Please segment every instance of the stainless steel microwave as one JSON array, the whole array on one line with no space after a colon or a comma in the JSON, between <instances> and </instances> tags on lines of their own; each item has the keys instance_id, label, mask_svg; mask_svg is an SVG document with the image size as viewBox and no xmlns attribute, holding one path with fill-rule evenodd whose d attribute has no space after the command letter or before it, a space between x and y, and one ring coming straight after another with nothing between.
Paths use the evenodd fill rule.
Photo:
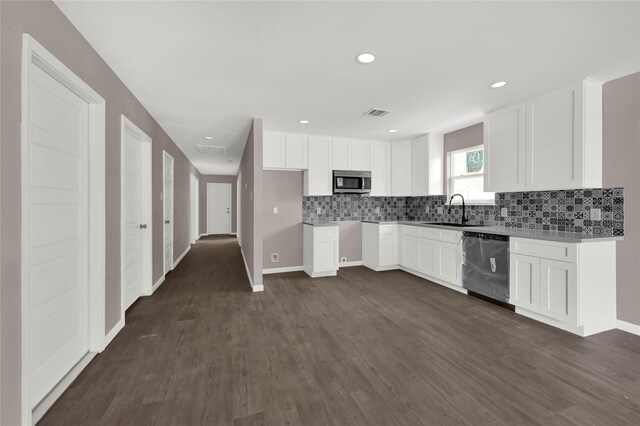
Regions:
<instances>
[{"instance_id":1,"label":"stainless steel microwave","mask_svg":"<svg viewBox=\"0 0 640 426\"><path fill-rule=\"evenodd\" d=\"M359 194L367 194L371 192L371 171L355 171L333 170L333 193L336 194L344 193Z\"/></svg>"}]
</instances>

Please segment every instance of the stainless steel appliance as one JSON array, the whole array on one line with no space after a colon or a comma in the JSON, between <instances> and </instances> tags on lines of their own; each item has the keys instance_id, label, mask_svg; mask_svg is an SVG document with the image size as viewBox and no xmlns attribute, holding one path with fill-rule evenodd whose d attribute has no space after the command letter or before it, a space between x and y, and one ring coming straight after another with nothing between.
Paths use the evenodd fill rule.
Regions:
<instances>
[{"instance_id":1,"label":"stainless steel appliance","mask_svg":"<svg viewBox=\"0 0 640 426\"><path fill-rule=\"evenodd\" d=\"M467 231L464 231L462 241L463 246L462 279L462 285L472 295L477 295L497 301L502 306L512 309L512 305L508 305L509 297L509 237L507 236Z\"/></svg>"},{"instance_id":2,"label":"stainless steel appliance","mask_svg":"<svg viewBox=\"0 0 640 426\"><path fill-rule=\"evenodd\" d=\"M344 193L359 194L366 194L371 192L371 171L355 171L333 170L333 193L336 194Z\"/></svg>"}]
</instances>

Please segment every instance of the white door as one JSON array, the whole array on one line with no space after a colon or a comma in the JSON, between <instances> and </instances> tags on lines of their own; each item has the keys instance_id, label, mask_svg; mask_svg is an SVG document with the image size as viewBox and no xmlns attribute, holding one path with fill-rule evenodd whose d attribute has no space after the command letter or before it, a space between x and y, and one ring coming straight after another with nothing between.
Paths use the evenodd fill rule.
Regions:
<instances>
[{"instance_id":1,"label":"white door","mask_svg":"<svg viewBox=\"0 0 640 426\"><path fill-rule=\"evenodd\" d=\"M539 312L540 308L540 259L538 258L511 253L510 258L510 303L516 306L535 312Z\"/></svg>"},{"instance_id":2,"label":"white door","mask_svg":"<svg viewBox=\"0 0 640 426\"><path fill-rule=\"evenodd\" d=\"M310 135L308 139L308 170L304 172L304 195L332 195L332 141L331 137ZM333 168L337 169L336 164L333 162Z\"/></svg>"},{"instance_id":3,"label":"white door","mask_svg":"<svg viewBox=\"0 0 640 426\"><path fill-rule=\"evenodd\" d=\"M540 259L540 314L565 322L575 324L577 319L577 269L576 264L544 259Z\"/></svg>"},{"instance_id":4,"label":"white door","mask_svg":"<svg viewBox=\"0 0 640 426\"><path fill-rule=\"evenodd\" d=\"M281 132L263 131L263 167L268 168L283 169L286 165L286 160L285 133Z\"/></svg>"},{"instance_id":5,"label":"white door","mask_svg":"<svg viewBox=\"0 0 640 426\"><path fill-rule=\"evenodd\" d=\"M142 293L143 265L143 232L151 230L142 228L147 226L143 219L142 196L142 144L126 128L123 134L123 156L122 160L123 174L123 183L122 188L124 192L122 197L123 207L123 223L124 231L122 248L123 252L122 259L122 276L124 292L124 310L132 305Z\"/></svg>"},{"instance_id":6,"label":"white door","mask_svg":"<svg viewBox=\"0 0 640 426\"><path fill-rule=\"evenodd\" d=\"M333 137L332 142L332 148L331 152L332 156L331 169L334 170L349 170L350 166L350 148L351 140L346 138ZM309 152L309 157L313 162L313 158L311 150Z\"/></svg>"},{"instance_id":7,"label":"white door","mask_svg":"<svg viewBox=\"0 0 640 426\"><path fill-rule=\"evenodd\" d=\"M306 134L286 133L285 140L285 165L287 169L307 169L308 161L308 137Z\"/></svg>"},{"instance_id":8,"label":"white door","mask_svg":"<svg viewBox=\"0 0 640 426\"><path fill-rule=\"evenodd\" d=\"M163 203L164 225L164 272L165 274L173 268L173 222L174 210L173 206L174 202L174 186L173 182L174 178L174 158L166 152L164 152L163 163Z\"/></svg>"},{"instance_id":9,"label":"white door","mask_svg":"<svg viewBox=\"0 0 640 426\"><path fill-rule=\"evenodd\" d=\"M207 183L207 234L231 234L231 184L223 183Z\"/></svg>"},{"instance_id":10,"label":"white door","mask_svg":"<svg viewBox=\"0 0 640 426\"><path fill-rule=\"evenodd\" d=\"M89 160L88 156L89 138L89 104L83 100L38 67L31 66L26 123L28 127L24 163L25 171L24 193L25 201L23 247L25 258L25 280L28 291L28 333L29 403L32 410L89 350Z\"/></svg>"},{"instance_id":11,"label":"white door","mask_svg":"<svg viewBox=\"0 0 640 426\"><path fill-rule=\"evenodd\" d=\"M411 196L411 164L412 160L411 151L411 140L406 141L391 142L392 153L391 157L392 161L391 170L392 175L391 176L392 196Z\"/></svg>"}]
</instances>

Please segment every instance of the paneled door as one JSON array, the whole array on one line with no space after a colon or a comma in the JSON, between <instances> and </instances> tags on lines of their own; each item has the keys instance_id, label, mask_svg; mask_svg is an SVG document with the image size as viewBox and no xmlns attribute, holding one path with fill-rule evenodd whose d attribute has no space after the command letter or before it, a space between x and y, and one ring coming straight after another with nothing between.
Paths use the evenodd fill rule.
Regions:
<instances>
[{"instance_id":1,"label":"paneled door","mask_svg":"<svg viewBox=\"0 0 640 426\"><path fill-rule=\"evenodd\" d=\"M174 158L166 152L163 153L163 200L164 226L164 274L173 269L173 230L174 208Z\"/></svg>"},{"instance_id":2,"label":"paneled door","mask_svg":"<svg viewBox=\"0 0 640 426\"><path fill-rule=\"evenodd\" d=\"M31 66L26 116L27 138L24 153L24 205L23 250L25 257L24 271L28 290L28 333L29 403L32 410L89 351L89 104L37 66Z\"/></svg>"},{"instance_id":3,"label":"paneled door","mask_svg":"<svg viewBox=\"0 0 640 426\"><path fill-rule=\"evenodd\" d=\"M207 234L231 234L231 184L225 183L207 183Z\"/></svg>"},{"instance_id":4,"label":"paneled door","mask_svg":"<svg viewBox=\"0 0 640 426\"><path fill-rule=\"evenodd\" d=\"M540 264L541 260L539 258L512 253L510 255L510 303L516 306L535 312L540 312Z\"/></svg>"}]
</instances>

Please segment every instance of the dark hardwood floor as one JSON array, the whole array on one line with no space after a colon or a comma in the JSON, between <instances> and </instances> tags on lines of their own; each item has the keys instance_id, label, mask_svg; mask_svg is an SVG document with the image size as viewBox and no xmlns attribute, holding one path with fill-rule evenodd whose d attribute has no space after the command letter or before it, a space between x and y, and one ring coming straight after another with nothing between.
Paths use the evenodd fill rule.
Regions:
<instances>
[{"instance_id":1,"label":"dark hardwood floor","mask_svg":"<svg viewBox=\"0 0 640 426\"><path fill-rule=\"evenodd\" d=\"M126 314L126 326L103 353L97 356L41 421L39 425L313 425L317 424L354 425L538 424L619 425L640 423L640 337L616 330L583 339L399 271L377 273L362 267L343 268L335 278L309 279L303 272L265 276L263 293L250 294L237 242L228 238L202 238L153 296L140 299Z\"/></svg>"}]
</instances>

